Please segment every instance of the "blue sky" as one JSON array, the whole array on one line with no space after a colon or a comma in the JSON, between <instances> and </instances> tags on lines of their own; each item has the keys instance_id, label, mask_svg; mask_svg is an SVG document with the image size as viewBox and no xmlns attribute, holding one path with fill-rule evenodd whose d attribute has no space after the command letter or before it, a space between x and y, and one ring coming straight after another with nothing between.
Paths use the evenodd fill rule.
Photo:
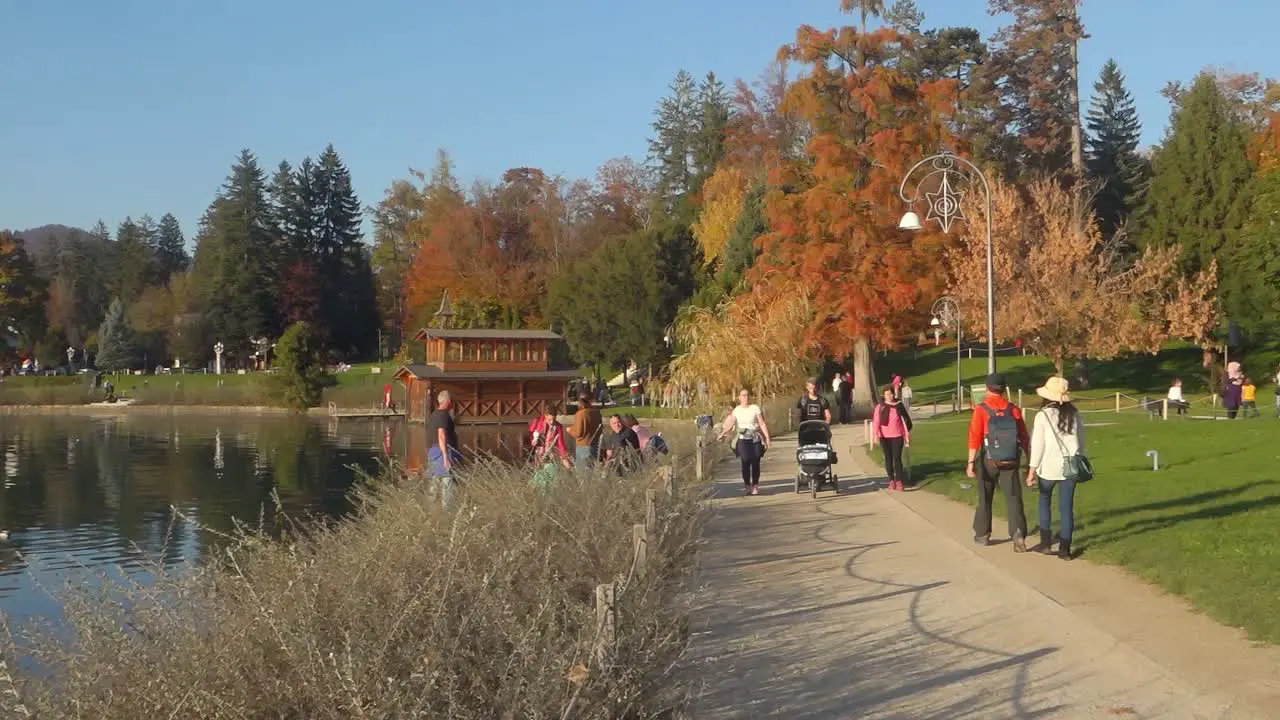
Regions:
<instances>
[{"instance_id":1,"label":"blue sky","mask_svg":"<svg viewBox=\"0 0 1280 720\"><path fill-rule=\"evenodd\" d=\"M462 179L495 178L509 167L532 166L568 176L590 176L603 161L622 155L644 156L654 104L680 67L700 76L711 69L727 80L756 77L802 22L823 27L849 22L834 0L649 0L643 3L590 0L462 2L458 0L295 0L191 2L168 0L58 0L3 3L4 59L0 71L0 227L23 228L54 222L89 228L99 217L113 227L126 215L175 213L190 234L241 147L254 149L265 166L317 154L332 141L350 166L362 203L376 203L389 183L412 167L428 169L439 146L450 150ZM1104 60L1114 56L1126 72L1151 144L1160 139L1169 111L1158 90L1170 79L1188 79L1207 64L1280 76L1280 55L1274 51L1280 4L1272 0L1220 0L1207 9L1193 0L1086 0L1082 15L1091 38L1081 48L1086 94ZM930 26L973 25L988 33L1000 23L986 14L986 0L918 0Z\"/></svg>"}]
</instances>

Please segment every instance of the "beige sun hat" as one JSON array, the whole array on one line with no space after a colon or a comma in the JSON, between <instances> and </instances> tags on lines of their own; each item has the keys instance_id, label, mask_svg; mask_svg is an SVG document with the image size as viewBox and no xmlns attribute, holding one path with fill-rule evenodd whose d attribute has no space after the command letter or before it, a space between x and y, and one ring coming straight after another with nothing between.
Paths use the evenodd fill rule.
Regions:
<instances>
[{"instance_id":1,"label":"beige sun hat","mask_svg":"<svg viewBox=\"0 0 1280 720\"><path fill-rule=\"evenodd\" d=\"M1071 399L1069 392L1069 384L1068 380L1062 377L1055 376L1049 378L1044 385L1036 390L1037 395L1051 402L1069 402Z\"/></svg>"}]
</instances>

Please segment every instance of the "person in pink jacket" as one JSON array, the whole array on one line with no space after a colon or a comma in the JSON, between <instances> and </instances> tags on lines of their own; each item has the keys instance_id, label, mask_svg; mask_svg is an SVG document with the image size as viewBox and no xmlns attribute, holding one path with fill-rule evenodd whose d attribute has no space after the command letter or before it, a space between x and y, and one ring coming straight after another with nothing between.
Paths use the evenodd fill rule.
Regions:
<instances>
[{"instance_id":1,"label":"person in pink jacket","mask_svg":"<svg viewBox=\"0 0 1280 720\"><path fill-rule=\"evenodd\" d=\"M886 472L890 490L904 491L905 469L903 463L903 449L910 446L910 434L912 423L907 410L898 400L893 387L886 387L883 392L883 402L877 405L872 415L873 438L880 443L883 452Z\"/></svg>"}]
</instances>

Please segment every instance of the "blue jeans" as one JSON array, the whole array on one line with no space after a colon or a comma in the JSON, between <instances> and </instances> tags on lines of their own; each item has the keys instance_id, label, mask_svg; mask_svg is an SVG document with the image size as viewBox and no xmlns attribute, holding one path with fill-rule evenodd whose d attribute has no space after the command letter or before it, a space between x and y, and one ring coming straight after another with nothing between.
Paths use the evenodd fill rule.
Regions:
<instances>
[{"instance_id":1,"label":"blue jeans","mask_svg":"<svg viewBox=\"0 0 1280 720\"><path fill-rule=\"evenodd\" d=\"M1076 486L1075 481L1061 480L1047 480L1041 479L1039 483L1039 525L1041 532L1049 532L1051 527L1051 506L1052 498L1055 487L1060 487L1058 500L1060 521L1059 539L1064 542L1071 543L1074 518L1074 494Z\"/></svg>"},{"instance_id":2,"label":"blue jeans","mask_svg":"<svg viewBox=\"0 0 1280 720\"><path fill-rule=\"evenodd\" d=\"M575 446L575 462L578 467L584 469L590 468L594 462L595 458L595 449L589 445L584 446Z\"/></svg>"}]
</instances>

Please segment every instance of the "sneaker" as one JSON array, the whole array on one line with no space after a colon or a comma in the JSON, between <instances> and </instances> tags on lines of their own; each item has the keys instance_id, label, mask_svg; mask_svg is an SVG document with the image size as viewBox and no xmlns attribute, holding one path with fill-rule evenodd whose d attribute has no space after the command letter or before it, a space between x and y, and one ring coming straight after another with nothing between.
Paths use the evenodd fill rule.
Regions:
<instances>
[{"instance_id":1,"label":"sneaker","mask_svg":"<svg viewBox=\"0 0 1280 720\"><path fill-rule=\"evenodd\" d=\"M750 492L751 495L759 495L759 486L757 485L753 485Z\"/></svg>"},{"instance_id":2,"label":"sneaker","mask_svg":"<svg viewBox=\"0 0 1280 720\"><path fill-rule=\"evenodd\" d=\"M976 546L982 547L986 547L990 545L990 538L986 534L981 536L974 536L974 542Z\"/></svg>"},{"instance_id":3,"label":"sneaker","mask_svg":"<svg viewBox=\"0 0 1280 720\"><path fill-rule=\"evenodd\" d=\"M1025 553L1027 550L1024 536L1020 533L1015 533L1012 539L1013 545L1013 549L1015 553Z\"/></svg>"},{"instance_id":4,"label":"sneaker","mask_svg":"<svg viewBox=\"0 0 1280 720\"><path fill-rule=\"evenodd\" d=\"M751 486L747 485L748 486L744 486L744 493L745 495L749 495L753 494Z\"/></svg>"}]
</instances>

